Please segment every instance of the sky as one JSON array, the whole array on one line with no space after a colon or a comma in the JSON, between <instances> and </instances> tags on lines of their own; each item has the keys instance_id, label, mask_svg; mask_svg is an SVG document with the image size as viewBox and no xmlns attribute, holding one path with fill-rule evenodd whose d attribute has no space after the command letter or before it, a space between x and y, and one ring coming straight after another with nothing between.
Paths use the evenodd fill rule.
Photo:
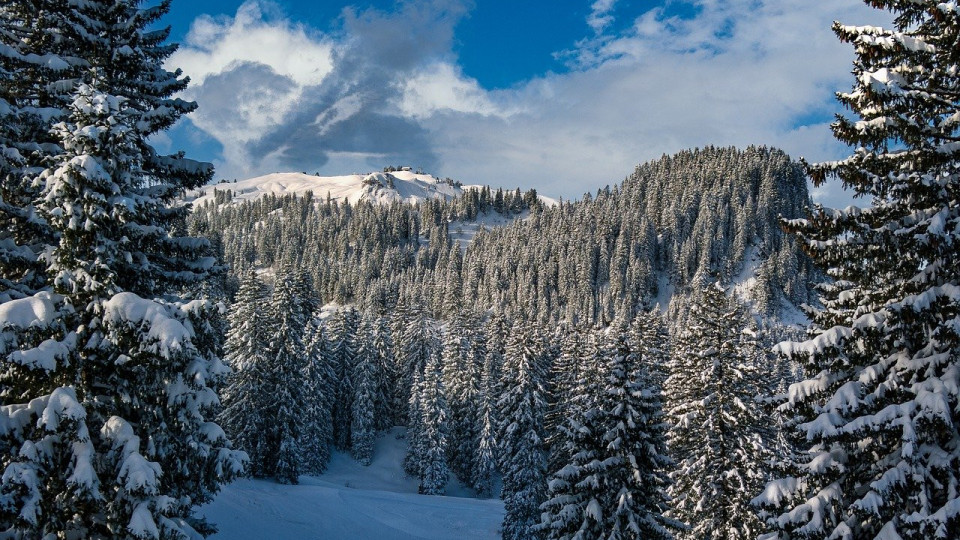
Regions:
<instances>
[{"instance_id":1,"label":"sky","mask_svg":"<svg viewBox=\"0 0 960 540\"><path fill-rule=\"evenodd\" d=\"M850 151L833 139L828 124L841 110L833 95L852 87L852 47L839 42L829 28L835 19L847 24L889 24L889 17L855 0L379 0L246 0L175 0L163 21L180 47L167 61L167 69L181 69L192 81L182 97L198 102L199 108L155 141L161 151L184 150L189 157L216 164L218 178L245 178L278 171L300 171L330 175L371 172L389 165L407 165L466 183L528 189L567 199L622 181L640 163L695 146L768 145L814 161L838 159ZM813 191L814 198L831 206L843 206L851 200L832 183Z\"/></svg>"}]
</instances>

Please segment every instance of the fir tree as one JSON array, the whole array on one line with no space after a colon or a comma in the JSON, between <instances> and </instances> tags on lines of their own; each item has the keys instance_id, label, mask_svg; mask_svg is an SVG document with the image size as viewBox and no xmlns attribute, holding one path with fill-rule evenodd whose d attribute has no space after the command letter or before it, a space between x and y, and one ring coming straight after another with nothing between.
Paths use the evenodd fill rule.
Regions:
<instances>
[{"instance_id":1,"label":"fir tree","mask_svg":"<svg viewBox=\"0 0 960 540\"><path fill-rule=\"evenodd\" d=\"M506 510L502 530L504 539L528 539L541 537L535 526L539 521L539 507L544 502L546 493L546 462L544 450L543 424L546 405L544 384L545 370L542 345L536 340L533 328L516 322L510 333L502 376L503 391L498 403L498 438L502 459L503 488L501 494Z\"/></svg>"},{"instance_id":2,"label":"fir tree","mask_svg":"<svg viewBox=\"0 0 960 540\"><path fill-rule=\"evenodd\" d=\"M731 306L720 283L703 284L692 300L686 328L675 342L669 377L665 384L670 426L669 449L678 467L672 474L672 517L690 526L684 538L733 538L755 537L762 529L762 524L750 504L752 496L768 478L769 454L761 435L767 423L756 401L756 365L747 353L752 345L744 336L742 329L746 324L741 308L735 304Z\"/></svg>"},{"instance_id":3,"label":"fir tree","mask_svg":"<svg viewBox=\"0 0 960 540\"><path fill-rule=\"evenodd\" d=\"M216 392L227 370L216 355L217 340L209 334L216 307L201 299L176 298L178 291L212 276L209 243L177 234L177 226L190 209L177 204L174 198L210 179L212 167L183 159L182 155L159 156L147 141L197 105L170 97L187 86L185 80L161 67L174 48L164 44L168 31L147 31L167 10L168 4L141 10L137 2L117 0L52 6L53 22L63 24L54 47L71 56L73 84L54 84L50 89L73 88L51 99L14 103L19 111L59 120L51 132L53 145L4 171L5 203L20 205L31 195L24 182L40 190L33 203L11 218L19 226L23 216L47 229L20 237L43 254L41 276L28 255L4 268L2 277L17 279L0 297L8 300L40 286L48 289L3 303L4 314L21 312L19 306L45 306L45 312L32 311L36 324L22 324L23 318L0 321L6 332L0 385L4 388L4 436L8 442L2 455L0 529L13 536L116 537L187 536L210 533L212 528L192 515L194 505L209 501L220 485L241 471L243 455L231 450L222 430L210 420L219 405ZM0 36L4 59L8 59L9 15L25 5L19 2L2 7ZM52 67L64 65L53 55L33 58ZM34 107L65 105L65 110L48 112ZM39 19L29 13L23 22ZM163 294L169 300L149 300Z\"/></svg>"},{"instance_id":4,"label":"fir tree","mask_svg":"<svg viewBox=\"0 0 960 540\"><path fill-rule=\"evenodd\" d=\"M355 372L358 355L358 347L359 315L354 308L348 307L337 312L332 318L329 329L331 366L334 372L335 388L331 411L333 431L333 442L335 447L342 450L348 450L351 445L352 412L356 387Z\"/></svg>"},{"instance_id":5,"label":"fir tree","mask_svg":"<svg viewBox=\"0 0 960 540\"><path fill-rule=\"evenodd\" d=\"M960 536L960 416L960 392L956 383L960 337L956 323L960 305L960 266L957 259L956 232L960 226L960 210L956 203L960 177L957 116L960 81L957 52L960 14L954 4L931 1L885 1L868 3L894 13L892 29L834 24L835 34L855 47L854 88L837 96L854 114L851 118L838 116L832 127L837 139L857 149L846 160L807 167L816 185L833 176L871 203L869 207L838 210L815 208L809 219L786 222L809 254L839 285L813 314L813 338L805 343L781 343L779 351L803 364L808 380L790 386L786 410L803 418L799 428L809 450L796 475L772 482L757 501L771 509L770 525L784 538L951 538Z\"/></svg>"},{"instance_id":6,"label":"fir tree","mask_svg":"<svg viewBox=\"0 0 960 540\"><path fill-rule=\"evenodd\" d=\"M266 381L269 350L267 320L262 308L268 299L264 285L252 271L243 278L228 317L230 327L227 333L225 347L225 360L233 370L222 394L223 409L219 418L234 444L248 453L250 458L249 473L260 478L266 474L264 468L267 452L262 434L269 419L263 416L269 398L263 391Z\"/></svg>"},{"instance_id":7,"label":"fir tree","mask_svg":"<svg viewBox=\"0 0 960 540\"><path fill-rule=\"evenodd\" d=\"M266 451L264 472L282 483L298 483L298 478L303 470L303 456L299 445L303 436L302 406L305 401L305 387L303 375L305 371L306 348L303 333L312 310L306 298L309 294L299 277L286 269L282 269L276 279L270 305L271 317L270 333L272 340L268 352L268 359L265 371L265 386L259 390L269 402L262 412L269 419L259 436L263 438Z\"/></svg>"},{"instance_id":8,"label":"fir tree","mask_svg":"<svg viewBox=\"0 0 960 540\"><path fill-rule=\"evenodd\" d=\"M370 320L363 320L360 327L359 340L361 344L354 372L354 382L356 386L352 408L351 441L351 451L355 459L364 465L369 465L372 459L374 442L376 433L377 383L376 372L378 363L375 352L372 347L371 336L372 330Z\"/></svg>"},{"instance_id":9,"label":"fir tree","mask_svg":"<svg viewBox=\"0 0 960 540\"><path fill-rule=\"evenodd\" d=\"M303 433L301 446L304 454L304 472L311 474L321 474L330 460L330 447L332 443L332 403L335 391L335 379L323 326L319 321L319 316L315 312L305 333L306 359L303 376L305 387L305 404Z\"/></svg>"},{"instance_id":10,"label":"fir tree","mask_svg":"<svg viewBox=\"0 0 960 540\"><path fill-rule=\"evenodd\" d=\"M419 494L440 495L445 494L445 487L448 481L449 471L446 460L447 432L447 419L449 414L444 394L441 363L438 354L432 354L426 365L420 392L421 427L420 442L422 446L421 455Z\"/></svg>"},{"instance_id":11,"label":"fir tree","mask_svg":"<svg viewBox=\"0 0 960 540\"><path fill-rule=\"evenodd\" d=\"M569 460L551 475L549 497L544 505L541 526L549 538L672 538L669 529L677 524L663 516L667 506L666 488L668 481L666 471L671 462L667 457L659 391L651 382L638 354L630 349L626 325L614 325L603 339L605 345L598 350L596 339L591 338L593 357L583 359L597 368L585 370L562 426L564 448L562 452Z\"/></svg>"},{"instance_id":12,"label":"fir tree","mask_svg":"<svg viewBox=\"0 0 960 540\"><path fill-rule=\"evenodd\" d=\"M384 316L375 317L372 329L373 334L370 354L374 355L376 368L375 372L376 382L375 413L376 427L380 430L387 429L397 424L397 420L401 416L395 408L397 401L396 395L398 391L399 378L395 356L395 347L388 324L388 319Z\"/></svg>"}]
</instances>

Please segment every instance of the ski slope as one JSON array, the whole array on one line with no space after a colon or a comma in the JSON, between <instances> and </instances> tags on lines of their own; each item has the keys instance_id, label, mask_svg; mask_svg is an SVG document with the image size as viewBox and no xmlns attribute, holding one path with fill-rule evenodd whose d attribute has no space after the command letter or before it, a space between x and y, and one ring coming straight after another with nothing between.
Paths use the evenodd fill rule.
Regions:
<instances>
[{"instance_id":1,"label":"ski slope","mask_svg":"<svg viewBox=\"0 0 960 540\"><path fill-rule=\"evenodd\" d=\"M301 476L299 485L282 485L272 481L243 479L226 486L213 502L201 508L199 513L216 524L220 531L208 538L215 540L295 539L300 540L393 540L422 539L491 540L500 538L499 529L504 513L502 502L497 499L477 500L471 491L451 477L446 496L417 495L417 480L404 475L401 464L406 451L403 428L395 428L384 433L377 442L373 462L366 468L344 453L334 452L328 470L321 476Z\"/></svg>"}]
</instances>

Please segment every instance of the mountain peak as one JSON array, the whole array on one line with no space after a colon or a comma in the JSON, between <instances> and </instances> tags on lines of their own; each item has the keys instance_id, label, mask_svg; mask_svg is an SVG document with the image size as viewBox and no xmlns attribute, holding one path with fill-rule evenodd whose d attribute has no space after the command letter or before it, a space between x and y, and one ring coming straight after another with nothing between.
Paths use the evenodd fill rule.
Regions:
<instances>
[{"instance_id":1,"label":"mountain peak","mask_svg":"<svg viewBox=\"0 0 960 540\"><path fill-rule=\"evenodd\" d=\"M214 191L232 191L232 201L246 201L255 200L268 194L281 195L303 195L309 191L317 198L326 198L328 194L334 200L355 204L363 200L380 204L389 204L393 202L405 202L412 203L435 198L449 199L461 194L465 186L457 182L407 170L337 176L320 176L294 172L274 173L234 182L223 181L205 186L188 194L187 200L198 206L208 201L214 201Z\"/></svg>"}]
</instances>

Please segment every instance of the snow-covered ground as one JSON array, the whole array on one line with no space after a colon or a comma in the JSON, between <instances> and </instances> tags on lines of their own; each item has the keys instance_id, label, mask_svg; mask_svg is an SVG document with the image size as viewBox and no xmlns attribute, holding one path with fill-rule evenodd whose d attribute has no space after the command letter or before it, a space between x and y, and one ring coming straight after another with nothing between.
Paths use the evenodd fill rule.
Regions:
<instances>
[{"instance_id":1,"label":"snow-covered ground","mask_svg":"<svg viewBox=\"0 0 960 540\"><path fill-rule=\"evenodd\" d=\"M320 477L302 476L299 485L282 485L271 481L243 479L226 486L213 502L201 508L200 513L218 525L219 532L209 538L215 540L248 540L273 539L323 540L497 539L504 511L502 502L497 499L477 500L471 491L452 478L447 489L448 496L426 496L417 494L417 480L404 475L402 463L406 448L402 427L387 431L377 442L373 462L366 468L346 454L334 451L328 470Z\"/></svg>"},{"instance_id":2,"label":"snow-covered ground","mask_svg":"<svg viewBox=\"0 0 960 540\"><path fill-rule=\"evenodd\" d=\"M466 189L483 187L475 185L458 185L428 174L419 174L409 171L396 171L387 173L380 172L324 177L294 172L276 173L238 181L210 184L188 193L184 200L198 206L214 199L214 191L233 191L233 201L245 201L254 200L267 194L284 195L303 195L311 190L317 200L324 200L328 193L332 199L342 202L347 201L354 205L361 200L382 204L397 202L413 203L434 198L450 199L459 195ZM556 199L540 195L539 199L550 207L559 203Z\"/></svg>"},{"instance_id":3,"label":"snow-covered ground","mask_svg":"<svg viewBox=\"0 0 960 540\"><path fill-rule=\"evenodd\" d=\"M318 200L325 199L328 193L332 199L353 204L361 200L387 204L395 201L412 203L433 198L451 198L461 193L463 189L427 174L418 174L408 171L389 172L325 177L299 173L276 173L243 180L207 185L188 194L187 200L197 206L214 199L214 189L221 191L231 190L236 201L253 200L269 193L280 195L302 195L311 190Z\"/></svg>"}]
</instances>

